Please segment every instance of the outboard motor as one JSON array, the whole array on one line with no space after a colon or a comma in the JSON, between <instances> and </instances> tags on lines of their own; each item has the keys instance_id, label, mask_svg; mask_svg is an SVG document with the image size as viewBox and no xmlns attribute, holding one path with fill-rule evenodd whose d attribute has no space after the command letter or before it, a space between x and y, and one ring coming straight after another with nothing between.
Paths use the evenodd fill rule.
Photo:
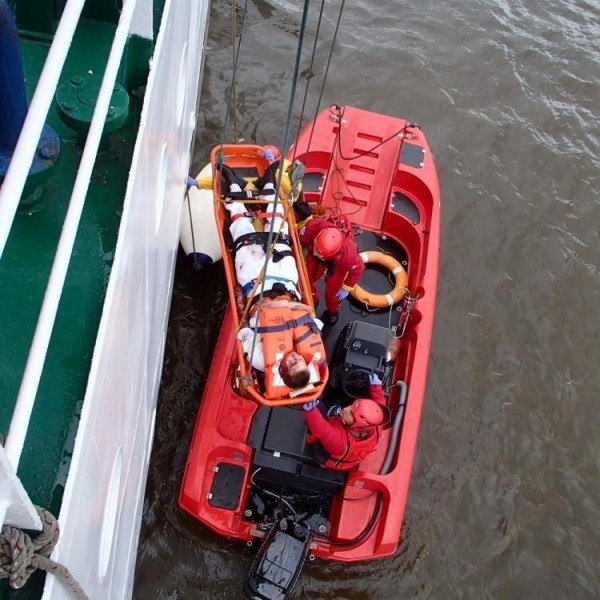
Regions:
<instances>
[{"instance_id":1,"label":"outboard motor","mask_svg":"<svg viewBox=\"0 0 600 600\"><path fill-rule=\"evenodd\" d=\"M245 590L248 598L252 600L286 600L292 592L300 574L309 551L312 536L310 528L289 518L283 518L274 525L262 544L248 576L246 582Z\"/></svg>"},{"instance_id":2,"label":"outboard motor","mask_svg":"<svg viewBox=\"0 0 600 600\"><path fill-rule=\"evenodd\" d=\"M360 321L353 321L344 328L337 343L334 354L333 365L330 369L330 385L341 390L346 398L351 399L363 397L368 393L368 377L369 373L375 373L384 381L392 367L388 364L390 357L388 349L392 337L388 328Z\"/></svg>"}]
</instances>

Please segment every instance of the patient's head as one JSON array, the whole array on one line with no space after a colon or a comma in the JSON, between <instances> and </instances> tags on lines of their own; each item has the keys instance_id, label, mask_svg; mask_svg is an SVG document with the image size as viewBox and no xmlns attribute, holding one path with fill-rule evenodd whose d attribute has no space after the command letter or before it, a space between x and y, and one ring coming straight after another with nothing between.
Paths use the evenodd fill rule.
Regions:
<instances>
[{"instance_id":1,"label":"patient's head","mask_svg":"<svg viewBox=\"0 0 600 600\"><path fill-rule=\"evenodd\" d=\"M309 383L310 377L310 373L306 361L302 355L294 351L291 351L282 358L279 368L279 372L286 386L293 388L300 388L305 386Z\"/></svg>"}]
</instances>

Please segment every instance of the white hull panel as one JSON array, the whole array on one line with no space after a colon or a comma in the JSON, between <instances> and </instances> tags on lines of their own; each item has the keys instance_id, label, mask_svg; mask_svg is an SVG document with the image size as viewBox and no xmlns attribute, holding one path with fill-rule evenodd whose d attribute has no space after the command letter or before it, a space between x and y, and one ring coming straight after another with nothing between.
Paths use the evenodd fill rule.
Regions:
<instances>
[{"instance_id":1,"label":"white hull panel","mask_svg":"<svg viewBox=\"0 0 600 600\"><path fill-rule=\"evenodd\" d=\"M138 135L124 205L117 246L73 455L59 518L61 535L52 558L68 567L90 598L118 600L131 597L145 486L153 437L156 402L160 380L180 225L181 204L184 195L202 66L208 17L209 0L167 0L152 62ZM72 600L72 596L55 577L48 575L43 600ZM145 2L146 9L152 12L152 2Z\"/></svg>"}]
</instances>

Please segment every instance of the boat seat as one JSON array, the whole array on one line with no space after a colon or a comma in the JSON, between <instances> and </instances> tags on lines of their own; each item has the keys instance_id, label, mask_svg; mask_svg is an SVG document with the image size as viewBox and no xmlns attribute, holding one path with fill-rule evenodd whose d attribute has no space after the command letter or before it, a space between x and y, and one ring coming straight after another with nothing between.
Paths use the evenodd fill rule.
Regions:
<instances>
[{"instance_id":1,"label":"boat seat","mask_svg":"<svg viewBox=\"0 0 600 600\"><path fill-rule=\"evenodd\" d=\"M315 493L325 495L333 495L339 492L345 484L347 473L337 470L323 468L315 457L312 445L306 442L307 428L301 409L282 406L284 407L261 407L255 415L248 440L248 444L255 449L251 469L255 473L254 480L261 486L280 491L284 489Z\"/></svg>"}]
</instances>

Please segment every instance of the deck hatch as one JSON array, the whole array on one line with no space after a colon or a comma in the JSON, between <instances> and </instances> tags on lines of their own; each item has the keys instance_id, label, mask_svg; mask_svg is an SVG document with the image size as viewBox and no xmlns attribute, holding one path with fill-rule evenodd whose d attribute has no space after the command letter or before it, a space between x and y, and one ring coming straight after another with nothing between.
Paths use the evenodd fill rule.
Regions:
<instances>
[{"instance_id":1,"label":"deck hatch","mask_svg":"<svg viewBox=\"0 0 600 600\"><path fill-rule=\"evenodd\" d=\"M214 507L233 510L237 507L241 496L242 486L244 480L245 470L243 467L224 462L217 465L211 487L209 499L209 504Z\"/></svg>"},{"instance_id":2,"label":"deck hatch","mask_svg":"<svg viewBox=\"0 0 600 600\"><path fill-rule=\"evenodd\" d=\"M399 163L422 169L424 161L425 149L421 146L405 142L401 145L400 159Z\"/></svg>"}]
</instances>

